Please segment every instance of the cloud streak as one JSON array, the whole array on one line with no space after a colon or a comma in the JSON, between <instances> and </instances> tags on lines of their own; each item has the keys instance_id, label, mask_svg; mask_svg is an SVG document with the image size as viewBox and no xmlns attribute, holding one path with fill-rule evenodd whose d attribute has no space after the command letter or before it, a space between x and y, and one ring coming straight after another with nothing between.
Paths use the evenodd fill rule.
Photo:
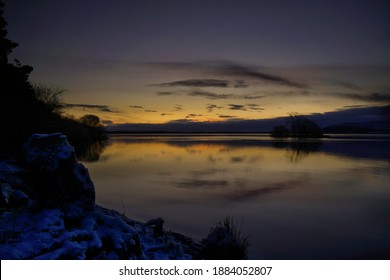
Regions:
<instances>
[{"instance_id":1,"label":"cloud streak","mask_svg":"<svg viewBox=\"0 0 390 280\"><path fill-rule=\"evenodd\" d=\"M206 108L209 113L213 112L214 109L221 109L225 107L221 106L218 106L214 104L207 104L207 107Z\"/></svg>"},{"instance_id":2,"label":"cloud streak","mask_svg":"<svg viewBox=\"0 0 390 280\"><path fill-rule=\"evenodd\" d=\"M360 101L373 102L382 102L386 103L390 102L390 93L375 93L365 94L345 93L336 93L335 95L339 97L351 99Z\"/></svg>"},{"instance_id":3,"label":"cloud streak","mask_svg":"<svg viewBox=\"0 0 390 280\"><path fill-rule=\"evenodd\" d=\"M195 118L200 116L204 116L201 114L189 114L185 117L186 119Z\"/></svg>"},{"instance_id":4,"label":"cloud streak","mask_svg":"<svg viewBox=\"0 0 390 280\"><path fill-rule=\"evenodd\" d=\"M226 119L232 119L237 117L238 116L226 115L219 115L218 114L219 118Z\"/></svg>"},{"instance_id":5,"label":"cloud streak","mask_svg":"<svg viewBox=\"0 0 390 280\"><path fill-rule=\"evenodd\" d=\"M161 91L159 92L157 92L156 95L161 96L167 96L177 95L181 94L177 92Z\"/></svg>"},{"instance_id":6,"label":"cloud streak","mask_svg":"<svg viewBox=\"0 0 390 280\"><path fill-rule=\"evenodd\" d=\"M110 106L105 105L101 105L83 104L76 104L64 103L63 106L65 108L75 108L92 109L98 110L102 112L116 112L109 107Z\"/></svg>"},{"instance_id":7,"label":"cloud streak","mask_svg":"<svg viewBox=\"0 0 390 280\"><path fill-rule=\"evenodd\" d=\"M232 94L219 94L211 92L206 91L196 90L197 91L192 91L186 94L189 96L193 96L202 97L210 99L226 99L233 98L236 96Z\"/></svg>"},{"instance_id":8,"label":"cloud streak","mask_svg":"<svg viewBox=\"0 0 390 280\"><path fill-rule=\"evenodd\" d=\"M235 88L245 88L250 86L244 82L246 81L240 80L236 80L232 81L219 79L188 79L186 80L182 80L171 82L155 84L151 84L150 86L165 87L207 87L228 88L230 87Z\"/></svg>"},{"instance_id":9,"label":"cloud streak","mask_svg":"<svg viewBox=\"0 0 390 280\"><path fill-rule=\"evenodd\" d=\"M228 104L230 110L236 110L247 111L260 112L264 110L264 108L258 107L261 105L255 104L244 104L246 105L238 104Z\"/></svg>"},{"instance_id":10,"label":"cloud streak","mask_svg":"<svg viewBox=\"0 0 390 280\"><path fill-rule=\"evenodd\" d=\"M247 86L243 79L250 79L258 82L291 87L298 88L307 88L308 86L304 83L292 80L288 78L267 73L263 71L259 71L257 67L237 63L228 61L213 61L209 62L168 62L148 63L151 65L161 67L172 70L195 70L210 75L210 74L222 76L227 76L237 78L239 78L233 86L238 88ZM174 84L183 86L183 81L173 82ZM196 79L194 80L184 80L193 84L198 84L192 81L200 81ZM171 86L172 86L172 83L164 83L159 85Z\"/></svg>"}]
</instances>

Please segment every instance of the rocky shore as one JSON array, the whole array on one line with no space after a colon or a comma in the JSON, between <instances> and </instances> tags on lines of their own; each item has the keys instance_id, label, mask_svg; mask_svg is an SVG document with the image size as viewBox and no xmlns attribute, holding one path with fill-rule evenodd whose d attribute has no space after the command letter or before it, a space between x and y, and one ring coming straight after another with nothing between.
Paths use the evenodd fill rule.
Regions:
<instances>
[{"instance_id":1,"label":"rocky shore","mask_svg":"<svg viewBox=\"0 0 390 280\"><path fill-rule=\"evenodd\" d=\"M0 161L0 259L190 259L197 258L201 247L200 243L196 241L177 233L164 231L162 218L157 218L145 223L133 220L115 211L103 208L95 204L95 191L93 183L85 166L76 160L73 148L69 144L65 136L59 133L47 135L36 134L31 136L28 143L23 146L24 153L23 158L17 161Z\"/></svg>"}]
</instances>

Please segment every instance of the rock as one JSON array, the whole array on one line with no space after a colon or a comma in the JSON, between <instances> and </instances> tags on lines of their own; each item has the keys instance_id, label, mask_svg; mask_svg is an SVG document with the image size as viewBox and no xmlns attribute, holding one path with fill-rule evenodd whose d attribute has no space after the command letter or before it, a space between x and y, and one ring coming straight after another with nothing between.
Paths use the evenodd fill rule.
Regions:
<instances>
[{"instance_id":1,"label":"rock","mask_svg":"<svg viewBox=\"0 0 390 280\"><path fill-rule=\"evenodd\" d=\"M178 237L169 232L164 232L163 228L164 220L159 218L143 223L130 219L115 211L103 208L95 204L95 190L87 169L76 160L73 149L69 144L65 136L58 133L49 135L32 135L28 143L24 145L25 159L24 163L7 161L0 161L0 259L191 259L191 247L184 247L184 237ZM196 243L185 240L186 244Z\"/></svg>"},{"instance_id":2,"label":"rock","mask_svg":"<svg viewBox=\"0 0 390 280\"><path fill-rule=\"evenodd\" d=\"M54 208L76 200L82 200L85 209L93 209L95 205L95 192L93 183L86 168L76 160L73 147L69 145L66 136L58 133L52 134L35 134L31 136L27 144L23 145L25 156L25 164L36 174L37 180L37 188L38 200L42 206Z\"/></svg>"},{"instance_id":3,"label":"rock","mask_svg":"<svg viewBox=\"0 0 390 280\"><path fill-rule=\"evenodd\" d=\"M152 226L153 228L153 235L155 236L159 236L163 234L163 228L164 220L161 218L155 218L157 219L152 219L148 221L145 225L148 226Z\"/></svg>"},{"instance_id":4,"label":"rock","mask_svg":"<svg viewBox=\"0 0 390 280\"><path fill-rule=\"evenodd\" d=\"M9 207L12 208L19 208L23 207L28 206L29 202L29 197L23 192L19 190L13 190L9 198Z\"/></svg>"},{"instance_id":5,"label":"rock","mask_svg":"<svg viewBox=\"0 0 390 280\"><path fill-rule=\"evenodd\" d=\"M1 182L2 180L1 179L4 178L2 175L0 175L0 209L4 209L8 208L9 200L12 190L9 184L3 181L3 182Z\"/></svg>"}]
</instances>

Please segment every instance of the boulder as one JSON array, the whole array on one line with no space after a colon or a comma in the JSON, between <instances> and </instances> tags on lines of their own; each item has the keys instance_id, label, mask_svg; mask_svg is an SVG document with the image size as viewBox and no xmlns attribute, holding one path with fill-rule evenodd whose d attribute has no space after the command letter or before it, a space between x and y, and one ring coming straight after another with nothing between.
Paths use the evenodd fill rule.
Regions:
<instances>
[{"instance_id":1,"label":"boulder","mask_svg":"<svg viewBox=\"0 0 390 280\"><path fill-rule=\"evenodd\" d=\"M23 207L28 206L29 202L29 197L23 192L19 190L13 190L9 198L9 207L12 208L19 208Z\"/></svg>"},{"instance_id":2,"label":"boulder","mask_svg":"<svg viewBox=\"0 0 390 280\"><path fill-rule=\"evenodd\" d=\"M93 210L95 205L95 193L94 186L87 169L80 163L76 159L73 147L69 145L66 136L58 132L53 134L33 134L24 146L25 163L30 170L34 171L36 178L37 193L39 204L45 207L55 208L73 201L78 200L83 202L83 208Z\"/></svg>"}]
</instances>

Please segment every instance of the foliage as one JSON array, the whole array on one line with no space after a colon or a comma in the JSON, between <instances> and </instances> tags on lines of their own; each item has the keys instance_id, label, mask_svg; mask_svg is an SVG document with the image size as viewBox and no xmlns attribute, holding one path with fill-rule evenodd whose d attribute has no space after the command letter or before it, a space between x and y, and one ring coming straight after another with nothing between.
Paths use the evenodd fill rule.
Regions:
<instances>
[{"instance_id":1,"label":"foliage","mask_svg":"<svg viewBox=\"0 0 390 280\"><path fill-rule=\"evenodd\" d=\"M239 228L234 222L233 218L228 216L222 222L218 222L215 226L211 228L209 235L204 239L201 242L203 246L201 253L201 258L206 259L247 259L247 252L249 244L249 236L243 236L241 233L241 227Z\"/></svg>"},{"instance_id":2,"label":"foliage","mask_svg":"<svg viewBox=\"0 0 390 280\"><path fill-rule=\"evenodd\" d=\"M9 56L13 50L18 44L6 38L7 34L6 28L7 24L3 16L3 10L4 6L3 1L0 0L0 71L1 75L0 84L0 148L9 153L16 152L19 147L26 142L29 136L33 133L46 133L63 132L68 138L70 143L76 147L79 145L85 145L94 141L103 139L105 134L104 127L92 122L85 124L81 123L76 119L71 117L65 116L61 110L64 106L60 100L64 91L58 87L33 84L29 81L29 76L33 69L31 66L23 65L17 60L12 63L9 62ZM97 124L101 124L100 119Z\"/></svg>"},{"instance_id":3,"label":"foliage","mask_svg":"<svg viewBox=\"0 0 390 280\"><path fill-rule=\"evenodd\" d=\"M323 135L322 130L314 121L310 120L303 116L297 113L292 113L291 112L289 121L290 123L290 128L291 136L296 137L302 138L309 137L322 137Z\"/></svg>"},{"instance_id":4,"label":"foliage","mask_svg":"<svg viewBox=\"0 0 390 280\"><path fill-rule=\"evenodd\" d=\"M103 126L102 122L101 122L99 117L95 115L88 114L83 116L78 120L81 122L81 123L87 126L94 127L94 128L101 127Z\"/></svg>"},{"instance_id":5,"label":"foliage","mask_svg":"<svg viewBox=\"0 0 390 280\"><path fill-rule=\"evenodd\" d=\"M104 140L107 138L105 132L103 124L98 116L89 114L82 116L79 120L86 128L91 136L94 140Z\"/></svg>"},{"instance_id":6,"label":"foliage","mask_svg":"<svg viewBox=\"0 0 390 280\"><path fill-rule=\"evenodd\" d=\"M288 128L284 125L278 125L280 126L275 126L270 134L274 137L288 137L290 132Z\"/></svg>"},{"instance_id":7,"label":"foliage","mask_svg":"<svg viewBox=\"0 0 390 280\"><path fill-rule=\"evenodd\" d=\"M33 87L34 93L34 97L38 100L42 102L45 106L54 112L59 113L61 113L61 108L62 110L63 105L61 101L64 90L57 86L48 86L40 84L34 84Z\"/></svg>"},{"instance_id":8,"label":"foliage","mask_svg":"<svg viewBox=\"0 0 390 280\"><path fill-rule=\"evenodd\" d=\"M271 132L271 136L276 137L287 137L308 138L318 138L323 136L323 132L321 128L313 121L309 119L304 116L297 113L291 113L289 116L288 123L289 127L283 125L275 126Z\"/></svg>"}]
</instances>

